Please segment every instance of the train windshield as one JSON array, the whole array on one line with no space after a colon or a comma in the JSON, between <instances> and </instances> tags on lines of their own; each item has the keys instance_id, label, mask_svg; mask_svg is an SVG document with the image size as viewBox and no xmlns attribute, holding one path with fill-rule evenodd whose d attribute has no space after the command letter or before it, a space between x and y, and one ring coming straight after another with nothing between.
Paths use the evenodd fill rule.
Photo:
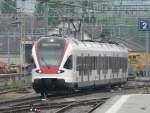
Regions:
<instances>
[{"instance_id":1,"label":"train windshield","mask_svg":"<svg viewBox=\"0 0 150 113\"><path fill-rule=\"evenodd\" d=\"M39 55L40 63L41 65L49 67L54 66L58 66L61 60L61 56L63 52L64 48L64 40L60 39L50 38L45 38L47 39L42 39L39 43L39 47L38 45L39 51Z\"/></svg>"}]
</instances>

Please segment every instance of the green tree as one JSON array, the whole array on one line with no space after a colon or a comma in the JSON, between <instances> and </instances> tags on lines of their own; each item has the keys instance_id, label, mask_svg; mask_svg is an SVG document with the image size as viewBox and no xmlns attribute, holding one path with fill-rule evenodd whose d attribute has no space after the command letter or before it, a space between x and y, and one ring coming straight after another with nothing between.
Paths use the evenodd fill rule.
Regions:
<instances>
[{"instance_id":1,"label":"green tree","mask_svg":"<svg viewBox=\"0 0 150 113\"><path fill-rule=\"evenodd\" d=\"M15 13L16 11L16 1L14 0L2 0L0 6L1 13Z\"/></svg>"},{"instance_id":2,"label":"green tree","mask_svg":"<svg viewBox=\"0 0 150 113\"><path fill-rule=\"evenodd\" d=\"M37 18L41 20L43 19L43 20L47 18L48 18L48 23L50 26L54 26L54 27L58 25L59 23L59 17L55 17L48 15L51 14L55 14L56 13L55 9L59 9L59 8L61 4L58 4L60 3L56 0L38 0L38 2L36 6L35 15L39 15L40 17ZM54 10L50 10L53 8L54 8ZM48 17L45 17L46 14Z\"/></svg>"}]
</instances>

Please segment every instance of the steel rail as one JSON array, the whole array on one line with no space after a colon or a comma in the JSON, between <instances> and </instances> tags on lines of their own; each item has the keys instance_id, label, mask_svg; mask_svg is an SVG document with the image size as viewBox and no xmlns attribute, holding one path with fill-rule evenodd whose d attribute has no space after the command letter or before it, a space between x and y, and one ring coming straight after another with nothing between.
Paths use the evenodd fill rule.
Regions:
<instances>
[{"instance_id":1,"label":"steel rail","mask_svg":"<svg viewBox=\"0 0 150 113\"><path fill-rule=\"evenodd\" d=\"M66 102L60 102L59 105L56 101L56 103L47 102L49 103L43 104L39 103L33 106L28 105L26 106L21 106L10 108L5 109L1 109L1 113L16 113L25 112L29 112L31 110L35 111L37 110L41 110L42 107L42 111L44 109L61 109L59 110L58 110L54 113L62 113L76 106L81 106L94 105L95 107L96 103L103 103L108 99L110 98L99 98L101 99L97 99L83 100L72 101Z\"/></svg>"},{"instance_id":2,"label":"steel rail","mask_svg":"<svg viewBox=\"0 0 150 113\"><path fill-rule=\"evenodd\" d=\"M19 113L26 110L26 111L30 109L32 107L29 105L33 105L36 107L34 108L39 108L39 106L44 109L57 108L61 108L61 111L66 110L64 109L74 107L79 105L77 104L81 103L78 101L61 102L61 104L56 103L52 103L52 101L58 100L66 98L82 96L91 94L101 92L105 92L102 90L95 90L97 91L93 90L95 91L81 92L76 94L76 93L74 94L62 96L54 95L49 95L51 96L47 98L47 102L46 104L44 103L43 105L43 101L42 101L40 96L33 97L21 99L12 100L10 101L6 101L0 102L0 111L5 113L9 112L9 113L11 112L12 113L18 110L19 112ZM126 90L134 89L137 90L138 87L136 87L137 85L135 86L127 86L123 89ZM95 102L95 108L93 108L93 111L96 107L96 106L101 105L102 100L101 98L101 102L97 103ZM144 85L146 84L142 85L138 88L141 89L142 87L143 91L142 89L143 92L145 86ZM80 102L83 104L83 100ZM59 113L58 109L56 113L58 112ZM110 97L106 97L106 99L108 98ZM105 98L103 98L104 100L105 102ZM88 103L84 102L86 103L85 105ZM4 107L7 106L9 107ZM88 112L90 113L90 111Z\"/></svg>"}]
</instances>

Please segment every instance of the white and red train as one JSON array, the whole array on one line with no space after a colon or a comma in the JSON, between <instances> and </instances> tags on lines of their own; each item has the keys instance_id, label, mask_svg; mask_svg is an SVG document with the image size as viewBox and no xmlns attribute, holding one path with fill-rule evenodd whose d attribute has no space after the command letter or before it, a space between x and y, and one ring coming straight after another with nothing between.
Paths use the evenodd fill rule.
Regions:
<instances>
[{"instance_id":1,"label":"white and red train","mask_svg":"<svg viewBox=\"0 0 150 113\"><path fill-rule=\"evenodd\" d=\"M127 73L128 57L128 49L118 44L102 43L98 42L82 41L75 39L64 38L56 36L50 36L48 37L43 37L36 41L33 46L32 50L32 54L36 67L32 72L32 82L34 90L38 93L45 94L47 94L54 91L63 91L66 89L79 89L96 86L112 85L121 84L125 83L127 81L127 77L128 71Z\"/></svg>"}]
</instances>

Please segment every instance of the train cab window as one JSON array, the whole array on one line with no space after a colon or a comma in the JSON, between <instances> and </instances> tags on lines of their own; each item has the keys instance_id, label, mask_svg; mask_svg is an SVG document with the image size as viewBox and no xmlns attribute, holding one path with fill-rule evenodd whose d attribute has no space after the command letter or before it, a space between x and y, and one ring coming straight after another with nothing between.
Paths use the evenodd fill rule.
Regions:
<instances>
[{"instance_id":1,"label":"train cab window","mask_svg":"<svg viewBox=\"0 0 150 113\"><path fill-rule=\"evenodd\" d=\"M69 56L64 65L64 68L68 69L72 69L72 56L73 55Z\"/></svg>"}]
</instances>

